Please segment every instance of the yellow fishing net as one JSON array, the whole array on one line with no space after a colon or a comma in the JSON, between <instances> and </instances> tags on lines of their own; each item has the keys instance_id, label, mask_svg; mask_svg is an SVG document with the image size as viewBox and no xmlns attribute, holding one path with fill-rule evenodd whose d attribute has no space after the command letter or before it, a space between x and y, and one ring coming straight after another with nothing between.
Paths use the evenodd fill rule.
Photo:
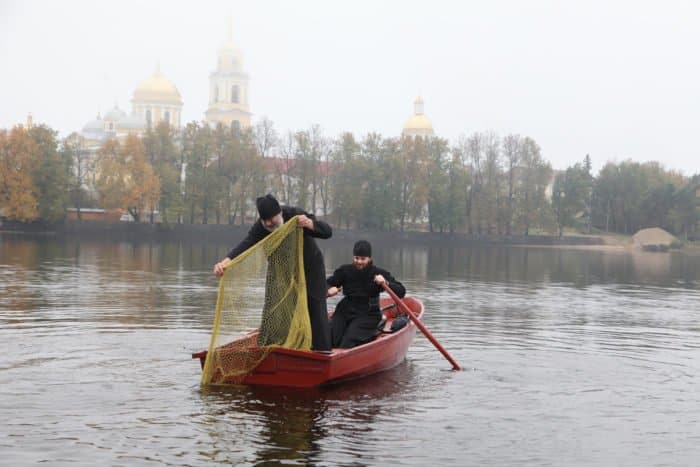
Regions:
<instances>
[{"instance_id":1,"label":"yellow fishing net","mask_svg":"<svg viewBox=\"0 0 700 467\"><path fill-rule=\"evenodd\" d=\"M202 384L238 383L252 370L276 347L311 350L311 330L308 310L303 262L303 231L294 217L229 263L220 281L212 335L202 375Z\"/></svg>"}]
</instances>

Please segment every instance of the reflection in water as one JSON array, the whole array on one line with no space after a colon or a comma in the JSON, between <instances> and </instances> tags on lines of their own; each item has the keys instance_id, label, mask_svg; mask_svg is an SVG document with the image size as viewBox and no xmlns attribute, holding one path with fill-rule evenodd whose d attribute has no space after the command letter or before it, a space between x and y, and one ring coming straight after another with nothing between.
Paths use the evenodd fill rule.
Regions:
<instances>
[{"instance_id":1,"label":"reflection in water","mask_svg":"<svg viewBox=\"0 0 700 467\"><path fill-rule=\"evenodd\" d=\"M548 283L569 283L581 288L595 283L670 284L686 284L692 287L697 286L700 275L700 261L698 257L675 252L669 253L651 253L634 250L597 250L486 245L479 247L446 247L442 246L385 248L378 247L375 260L380 264L399 265L398 269L403 276L408 275L417 280L462 279L470 281Z\"/></svg>"},{"instance_id":2,"label":"reflection in water","mask_svg":"<svg viewBox=\"0 0 700 467\"><path fill-rule=\"evenodd\" d=\"M259 465L284 463L305 465L309 459L317 458L320 450L317 442L325 437L324 429L317 424L325 410L325 401L319 398L317 393L274 389L268 390L239 386L229 387L208 387L201 390L202 398L209 414L206 429L211 437L211 444L216 450L209 454L213 460L235 464L255 461ZM253 452L247 452L249 446L254 446Z\"/></svg>"},{"instance_id":3,"label":"reflection in water","mask_svg":"<svg viewBox=\"0 0 700 467\"><path fill-rule=\"evenodd\" d=\"M336 465L360 465L364 463L360 454L352 451L353 444L369 437L381 440L383 433L373 433L373 426L382 413L389 414L393 411L406 411L403 402L416 396L410 382L414 375L409 364L403 363L397 367L374 377L357 380L334 386L312 389L251 387L247 386L206 387L200 389L202 401L206 408L207 418L202 421L215 449L205 455L218 462L243 463L255 461L255 465L323 465L326 454L324 447L334 442L339 451L334 455L332 463ZM246 446L258 446L253 452L248 452Z\"/></svg>"},{"instance_id":4,"label":"reflection in water","mask_svg":"<svg viewBox=\"0 0 700 467\"><path fill-rule=\"evenodd\" d=\"M375 246L375 260L395 273L426 306L425 324L466 371L452 372L449 364L424 337L418 335L403 365L379 375L315 391L239 387L199 388L200 365L188 357L209 344L217 286L210 266L227 252L228 245L86 242L0 235L0 413L5 424L0 449L4 464L117 465L466 465L663 465L673 460L677 465L694 465L700 453L700 407L695 393L700 370L700 328L698 320L700 257L687 254L515 247ZM328 270L348 260L350 246L324 245Z\"/></svg>"}]
</instances>

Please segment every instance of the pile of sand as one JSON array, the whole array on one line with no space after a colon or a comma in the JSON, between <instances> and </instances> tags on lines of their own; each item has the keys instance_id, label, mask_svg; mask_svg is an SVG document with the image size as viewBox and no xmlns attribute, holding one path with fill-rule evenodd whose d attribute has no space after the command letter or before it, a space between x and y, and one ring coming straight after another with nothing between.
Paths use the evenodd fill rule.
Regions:
<instances>
[{"instance_id":1,"label":"pile of sand","mask_svg":"<svg viewBox=\"0 0 700 467\"><path fill-rule=\"evenodd\" d=\"M666 231L657 227L640 230L633 235L633 243L635 247L637 247L649 250L667 250L672 243L676 241L675 237Z\"/></svg>"}]
</instances>

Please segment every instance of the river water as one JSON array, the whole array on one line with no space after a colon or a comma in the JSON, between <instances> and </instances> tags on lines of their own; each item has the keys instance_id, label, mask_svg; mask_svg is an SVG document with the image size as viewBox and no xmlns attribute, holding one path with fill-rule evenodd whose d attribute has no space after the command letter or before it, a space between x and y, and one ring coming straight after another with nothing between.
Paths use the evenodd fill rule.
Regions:
<instances>
[{"instance_id":1,"label":"river water","mask_svg":"<svg viewBox=\"0 0 700 467\"><path fill-rule=\"evenodd\" d=\"M638 253L610 250L509 247L375 246L375 261L395 274L426 306L425 324L465 370L457 373L424 336L417 336L404 363L389 372L326 389L303 391L241 387L210 389L199 386L200 367L189 354L207 348L218 286L210 268L228 250L226 245L78 241L5 235L0 237L0 455L2 465L131 466L172 465L260 465L425 466L429 465L566 466L612 465L623 466L698 465L700 457L700 257L691 253ZM321 243L329 270L350 259L350 246Z\"/></svg>"}]
</instances>

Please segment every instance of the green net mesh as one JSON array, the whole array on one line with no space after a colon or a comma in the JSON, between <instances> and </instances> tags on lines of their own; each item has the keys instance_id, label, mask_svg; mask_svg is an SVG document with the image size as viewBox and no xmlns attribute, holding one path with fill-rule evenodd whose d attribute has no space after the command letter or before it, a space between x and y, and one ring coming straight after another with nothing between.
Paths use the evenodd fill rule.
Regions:
<instances>
[{"instance_id":1,"label":"green net mesh","mask_svg":"<svg viewBox=\"0 0 700 467\"><path fill-rule=\"evenodd\" d=\"M212 335L202 375L202 384L238 383L261 362L273 348L278 347L307 350L311 349L311 330L307 304L305 279L303 263L303 232L296 216L229 263L220 281Z\"/></svg>"}]
</instances>

